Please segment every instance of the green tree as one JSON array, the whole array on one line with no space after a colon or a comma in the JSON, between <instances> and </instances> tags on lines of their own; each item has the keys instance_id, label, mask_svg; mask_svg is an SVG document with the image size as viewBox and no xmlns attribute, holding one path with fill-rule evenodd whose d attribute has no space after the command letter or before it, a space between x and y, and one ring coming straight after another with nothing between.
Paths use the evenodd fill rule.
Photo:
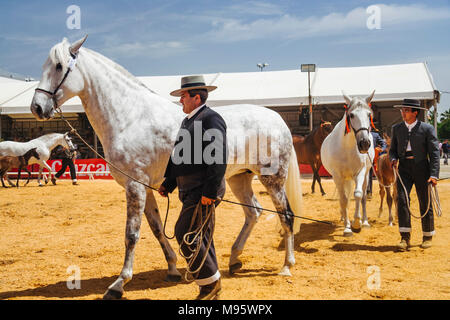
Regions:
<instances>
[{"instance_id":1,"label":"green tree","mask_svg":"<svg viewBox=\"0 0 450 320\"><path fill-rule=\"evenodd\" d=\"M450 139L450 109L443 112L440 117L440 120L437 126L438 132L438 138L441 140L446 139Z\"/></svg>"}]
</instances>

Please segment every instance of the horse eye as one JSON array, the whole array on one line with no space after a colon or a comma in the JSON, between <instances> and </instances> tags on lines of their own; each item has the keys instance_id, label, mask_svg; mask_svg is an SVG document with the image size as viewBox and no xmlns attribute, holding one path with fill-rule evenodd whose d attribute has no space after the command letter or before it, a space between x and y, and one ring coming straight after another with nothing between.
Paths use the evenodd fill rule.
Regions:
<instances>
[{"instance_id":1,"label":"horse eye","mask_svg":"<svg viewBox=\"0 0 450 320\"><path fill-rule=\"evenodd\" d=\"M354 118L354 114L351 113L350 116L350 118Z\"/></svg>"},{"instance_id":2,"label":"horse eye","mask_svg":"<svg viewBox=\"0 0 450 320\"><path fill-rule=\"evenodd\" d=\"M59 62L56 66L56 70L59 71L63 70L62 69L62 66Z\"/></svg>"}]
</instances>

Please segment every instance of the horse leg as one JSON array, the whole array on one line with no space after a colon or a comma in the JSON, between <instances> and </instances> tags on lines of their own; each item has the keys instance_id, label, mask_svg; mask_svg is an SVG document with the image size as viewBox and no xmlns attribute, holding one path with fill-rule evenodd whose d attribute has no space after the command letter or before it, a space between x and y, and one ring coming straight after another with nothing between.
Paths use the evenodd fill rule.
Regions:
<instances>
[{"instance_id":1,"label":"horse leg","mask_svg":"<svg viewBox=\"0 0 450 320\"><path fill-rule=\"evenodd\" d=\"M259 176L260 181L266 188L277 211L284 213L279 215L280 221L284 232L283 235L285 243L285 259L283 267L279 275L287 276L291 276L290 268L295 264L294 247L294 235L293 233L294 217L287 215L292 212L289 205L284 187L284 180L278 175L273 175L269 176Z\"/></svg>"},{"instance_id":2,"label":"horse leg","mask_svg":"<svg viewBox=\"0 0 450 320\"><path fill-rule=\"evenodd\" d=\"M152 190L149 190L147 193L146 203L144 212L150 227L155 237L156 237L160 244L164 253L166 260L168 263L168 274L165 281L172 282L177 282L181 281L182 276L176 267L177 257L175 252L172 248L170 244L162 231L162 224L159 211L158 206L156 201Z\"/></svg>"},{"instance_id":3,"label":"horse leg","mask_svg":"<svg viewBox=\"0 0 450 320\"><path fill-rule=\"evenodd\" d=\"M382 214L383 208L384 197L386 193L385 189L384 187L380 185L379 190L380 198L380 202L379 213L378 218L380 218ZM378 181L381 182L381 180Z\"/></svg>"},{"instance_id":4,"label":"horse leg","mask_svg":"<svg viewBox=\"0 0 450 320\"><path fill-rule=\"evenodd\" d=\"M315 166L315 171L316 179L319 185L322 196L326 195L326 194L321 184L321 178L319 172L320 168L322 164L320 163L316 163Z\"/></svg>"},{"instance_id":5,"label":"horse leg","mask_svg":"<svg viewBox=\"0 0 450 320\"><path fill-rule=\"evenodd\" d=\"M56 181L53 174L52 173L51 167L44 161L40 162L40 173L41 173L43 169L42 167L44 167L48 170L49 174L49 179L50 177L53 183L54 179L56 184ZM41 185L40 179L40 175L39 178L39 185Z\"/></svg>"},{"instance_id":6,"label":"horse leg","mask_svg":"<svg viewBox=\"0 0 450 320\"><path fill-rule=\"evenodd\" d=\"M316 171L314 165L314 163L310 163L310 166L313 172L313 180L311 188L311 193L314 194L315 192L315 183L317 179L316 176Z\"/></svg>"},{"instance_id":7,"label":"horse leg","mask_svg":"<svg viewBox=\"0 0 450 320\"><path fill-rule=\"evenodd\" d=\"M27 181L24 186L28 185L29 182L31 178L31 172L27 169L29 168L25 168L25 170L28 174L28 178Z\"/></svg>"},{"instance_id":8,"label":"horse leg","mask_svg":"<svg viewBox=\"0 0 450 320\"><path fill-rule=\"evenodd\" d=\"M0 173L0 178L2 185L4 188L9 188L5 185L4 181L5 171L1 172ZM6 175L8 182L11 183L9 180L7 175Z\"/></svg>"},{"instance_id":9,"label":"horse leg","mask_svg":"<svg viewBox=\"0 0 450 320\"><path fill-rule=\"evenodd\" d=\"M16 187L19 188L19 182L21 174L21 172L22 168L20 166L18 169L18 174L16 183Z\"/></svg>"},{"instance_id":10,"label":"horse leg","mask_svg":"<svg viewBox=\"0 0 450 320\"><path fill-rule=\"evenodd\" d=\"M367 228L371 227L370 226L367 215L367 206L366 208L367 202L367 188L369 179L368 175L367 175L363 184L363 191L362 195L361 204L363 215L362 223L362 227Z\"/></svg>"},{"instance_id":11,"label":"horse leg","mask_svg":"<svg viewBox=\"0 0 450 320\"><path fill-rule=\"evenodd\" d=\"M340 204L341 217L341 221L345 222L344 223L344 231L343 235L346 237L354 235L351 229L351 224L347 214L347 209L350 196L351 181L346 180L348 181L335 181L336 188L338 192Z\"/></svg>"},{"instance_id":12,"label":"horse leg","mask_svg":"<svg viewBox=\"0 0 450 320\"><path fill-rule=\"evenodd\" d=\"M119 299L122 297L124 290L123 286L131 280L133 273L133 264L135 249L140 236L140 229L142 218L142 213L145 208L146 191L144 186L133 181L128 183L126 187L127 211L127 215L125 239L125 245L126 249L125 254L124 264L120 275L116 281L108 287L108 289L102 299Z\"/></svg>"},{"instance_id":13,"label":"horse leg","mask_svg":"<svg viewBox=\"0 0 450 320\"><path fill-rule=\"evenodd\" d=\"M392 207L393 199L391 195L390 187L388 188L386 188L387 200L388 207L389 213L389 226L393 226L393 222Z\"/></svg>"},{"instance_id":14,"label":"horse leg","mask_svg":"<svg viewBox=\"0 0 450 320\"><path fill-rule=\"evenodd\" d=\"M245 215L245 222L241 230L232 247L229 263L229 271L231 275L242 267L242 263L239 258L243 251L246 242L261 213L261 210L243 206L243 208ZM261 207L253 193L252 187L251 186L254 174L252 173L243 173L230 177L227 181L233 193L240 203L257 207Z\"/></svg>"},{"instance_id":15,"label":"horse leg","mask_svg":"<svg viewBox=\"0 0 450 320\"><path fill-rule=\"evenodd\" d=\"M41 182L41 180L43 169L44 168L42 163L40 163L39 166L39 172L37 180L38 180L38 184L41 188L43 186Z\"/></svg>"},{"instance_id":16,"label":"horse leg","mask_svg":"<svg viewBox=\"0 0 450 320\"><path fill-rule=\"evenodd\" d=\"M367 175L367 179L369 178L364 167L357 175L355 178L355 189L354 193L355 203L355 210L354 219L352 224L352 228L353 232L357 232L357 233L361 231L361 220L360 207L363 197L363 192L367 191L363 188L363 185Z\"/></svg>"}]
</instances>

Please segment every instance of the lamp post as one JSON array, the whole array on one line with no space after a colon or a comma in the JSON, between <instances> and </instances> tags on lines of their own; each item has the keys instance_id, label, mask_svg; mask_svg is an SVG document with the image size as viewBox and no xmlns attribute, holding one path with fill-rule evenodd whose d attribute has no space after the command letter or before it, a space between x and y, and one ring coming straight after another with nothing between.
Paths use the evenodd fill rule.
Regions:
<instances>
[{"instance_id":1,"label":"lamp post","mask_svg":"<svg viewBox=\"0 0 450 320\"><path fill-rule=\"evenodd\" d=\"M258 63L257 65L258 69L259 67L261 72L262 72L264 68L268 66L270 64L266 63Z\"/></svg>"},{"instance_id":2,"label":"lamp post","mask_svg":"<svg viewBox=\"0 0 450 320\"><path fill-rule=\"evenodd\" d=\"M310 74L311 72L315 72L316 65L314 64L302 64L301 67L301 72L308 72L308 87L309 107L309 125L310 133L313 129L313 118L312 101L310 83Z\"/></svg>"}]
</instances>

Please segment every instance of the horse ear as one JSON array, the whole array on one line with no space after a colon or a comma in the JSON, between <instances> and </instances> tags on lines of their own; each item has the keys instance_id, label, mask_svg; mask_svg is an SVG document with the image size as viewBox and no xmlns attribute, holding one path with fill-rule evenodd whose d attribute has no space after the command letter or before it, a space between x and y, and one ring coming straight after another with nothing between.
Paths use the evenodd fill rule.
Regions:
<instances>
[{"instance_id":1,"label":"horse ear","mask_svg":"<svg viewBox=\"0 0 450 320\"><path fill-rule=\"evenodd\" d=\"M343 96L348 106L350 106L352 99L352 98L347 95L343 90L342 92Z\"/></svg>"},{"instance_id":2,"label":"horse ear","mask_svg":"<svg viewBox=\"0 0 450 320\"><path fill-rule=\"evenodd\" d=\"M374 90L371 95L370 95L365 99L367 104L369 104L372 100L374 96L375 92L375 90Z\"/></svg>"},{"instance_id":3,"label":"horse ear","mask_svg":"<svg viewBox=\"0 0 450 320\"><path fill-rule=\"evenodd\" d=\"M87 33L83 38L73 43L70 47L70 49L69 49L72 54L77 54L79 50L86 40L88 36Z\"/></svg>"}]
</instances>

